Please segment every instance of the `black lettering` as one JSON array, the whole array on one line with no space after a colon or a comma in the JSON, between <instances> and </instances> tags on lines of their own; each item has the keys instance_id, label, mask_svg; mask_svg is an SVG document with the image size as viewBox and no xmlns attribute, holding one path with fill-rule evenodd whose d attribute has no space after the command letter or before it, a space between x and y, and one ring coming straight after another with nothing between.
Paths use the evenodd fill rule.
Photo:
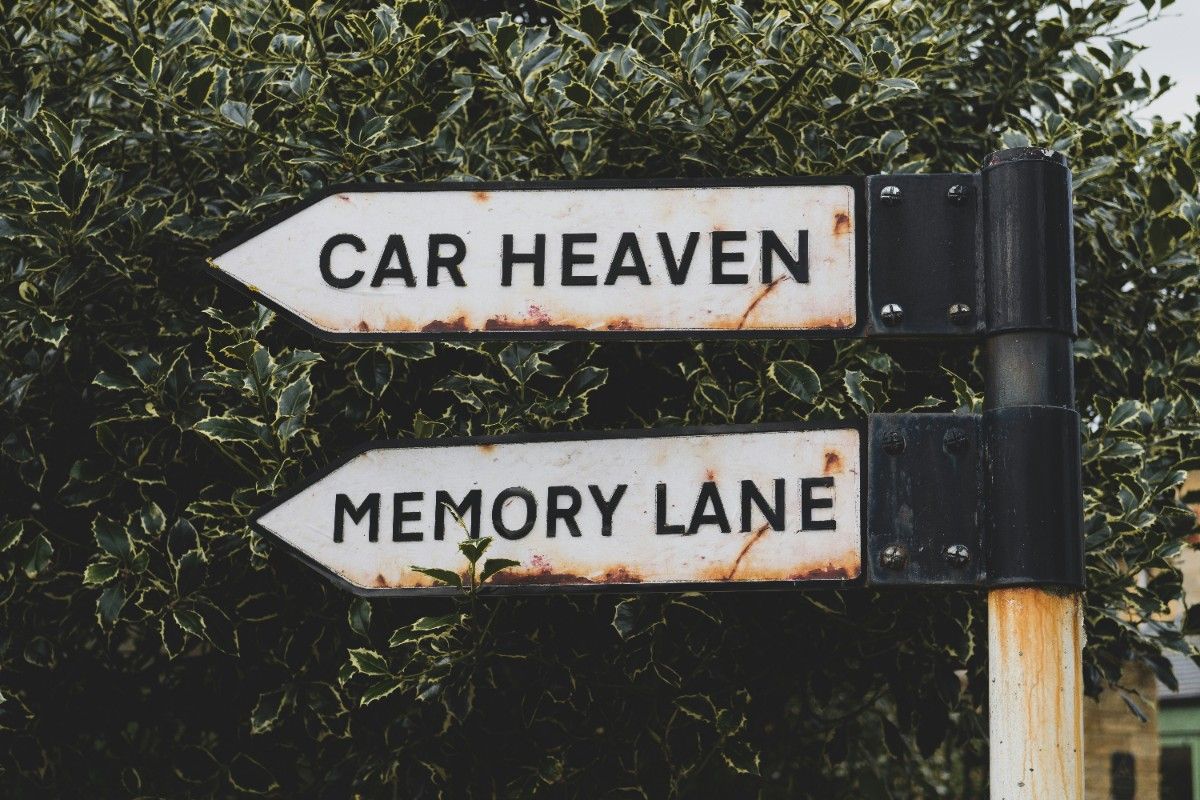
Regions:
<instances>
[{"instance_id":1,"label":"black lettering","mask_svg":"<svg viewBox=\"0 0 1200 800\"><path fill-rule=\"evenodd\" d=\"M673 247L668 234L660 231L657 235L670 280L673 285L682 285L686 280L698 242L699 232L689 232L683 252L678 262L674 255Z\"/></svg>"},{"instance_id":2,"label":"black lettering","mask_svg":"<svg viewBox=\"0 0 1200 800\"><path fill-rule=\"evenodd\" d=\"M444 490L437 490L435 497L435 514L434 539L439 541L444 539L446 510L452 510L457 519L468 520L468 537L475 540L480 536L481 500L481 489L473 489L468 491L461 503L455 502L452 496Z\"/></svg>"},{"instance_id":3,"label":"black lettering","mask_svg":"<svg viewBox=\"0 0 1200 800\"><path fill-rule=\"evenodd\" d=\"M335 498L334 523L333 539L335 543L343 543L344 533L344 517L349 516L352 523L359 524L369 514L369 526L368 539L372 542L378 541L380 508L380 493L376 492L368 494L365 500L356 508L345 493L338 493Z\"/></svg>"},{"instance_id":4,"label":"black lettering","mask_svg":"<svg viewBox=\"0 0 1200 800\"><path fill-rule=\"evenodd\" d=\"M782 531L785 526L785 481L782 477L774 480L774 506L769 505L766 500L752 480L741 480L741 532L751 533L752 518L751 505L755 505L774 531Z\"/></svg>"},{"instance_id":5,"label":"black lettering","mask_svg":"<svg viewBox=\"0 0 1200 800\"><path fill-rule=\"evenodd\" d=\"M605 285L613 285L620 276L636 276L642 285L650 285L650 280L645 261L636 234L631 232L622 233L605 279ZM625 267L624 262L630 255L633 260L633 264Z\"/></svg>"},{"instance_id":6,"label":"black lettering","mask_svg":"<svg viewBox=\"0 0 1200 800\"><path fill-rule=\"evenodd\" d=\"M575 244L594 243L598 240L597 234L591 233L567 233L562 236L562 286L597 286L597 275L575 275L573 270L576 265L594 264L595 256L589 253L575 253L574 248Z\"/></svg>"},{"instance_id":7,"label":"black lettering","mask_svg":"<svg viewBox=\"0 0 1200 800\"><path fill-rule=\"evenodd\" d=\"M685 534L684 526L680 524L672 524L670 525L666 523L667 488L665 483L658 483L656 486L656 535L664 535Z\"/></svg>"},{"instance_id":8,"label":"black lettering","mask_svg":"<svg viewBox=\"0 0 1200 800\"><path fill-rule=\"evenodd\" d=\"M557 523L560 519L565 523L571 536L579 538L582 534L575 518L582 506L582 497L579 491L571 486L550 486L548 490L547 509L547 538L556 537ZM558 508L558 500L562 497L569 497L569 505L565 508Z\"/></svg>"},{"instance_id":9,"label":"black lettering","mask_svg":"<svg viewBox=\"0 0 1200 800\"><path fill-rule=\"evenodd\" d=\"M602 521L601 528L601 535L607 537L612 535L612 523L616 508L627 489L627 484L617 484L610 499L606 500L598 485L589 485L589 490L600 512Z\"/></svg>"},{"instance_id":10,"label":"black lettering","mask_svg":"<svg viewBox=\"0 0 1200 800\"><path fill-rule=\"evenodd\" d=\"M796 282L808 283L808 230L797 231L797 252L794 258L774 232L765 229L762 233L761 251L762 263L762 283L767 284L773 283L773 256L778 255Z\"/></svg>"},{"instance_id":11,"label":"black lettering","mask_svg":"<svg viewBox=\"0 0 1200 800\"><path fill-rule=\"evenodd\" d=\"M437 273L439 269L447 269L454 284L460 287L467 286L459 268L466 255L466 246L464 242L459 236L452 234L431 234L428 243L427 276L427 285L433 287L438 285L438 277ZM441 245L451 245L454 251L448 255L440 255Z\"/></svg>"},{"instance_id":12,"label":"black lettering","mask_svg":"<svg viewBox=\"0 0 1200 800\"><path fill-rule=\"evenodd\" d=\"M744 262L746 254L739 252L728 252L724 251L724 245L729 242L745 241L747 237L746 231L713 231L711 235L711 242L712 246L711 259L712 284L745 284L749 282L749 277L745 274L728 274L723 271L724 264Z\"/></svg>"},{"instance_id":13,"label":"black lettering","mask_svg":"<svg viewBox=\"0 0 1200 800\"><path fill-rule=\"evenodd\" d=\"M695 534L701 525L708 524L717 524L722 532L728 533L732 530L718 491L714 481L705 481L701 487L687 532L690 535ZM712 512L705 511L710 504L713 508Z\"/></svg>"},{"instance_id":14,"label":"black lettering","mask_svg":"<svg viewBox=\"0 0 1200 800\"><path fill-rule=\"evenodd\" d=\"M393 515L392 538L393 542L415 542L423 540L423 531L403 531L403 522L415 522L421 519L421 511L404 511L404 504L411 501L420 502L424 496L424 492L405 492L393 494Z\"/></svg>"},{"instance_id":15,"label":"black lettering","mask_svg":"<svg viewBox=\"0 0 1200 800\"><path fill-rule=\"evenodd\" d=\"M533 529L537 515L537 501L533 494L527 489L520 487L509 487L498 493L493 503L492 514L493 527L500 536L509 540L518 540L527 535ZM502 514L504 505L511 499L519 498L524 502L526 509L526 517L524 522L521 526L511 529L505 526Z\"/></svg>"},{"instance_id":16,"label":"black lettering","mask_svg":"<svg viewBox=\"0 0 1200 800\"><path fill-rule=\"evenodd\" d=\"M411 267L405 243L402 235L392 234L388 239L371 282L371 287L380 287L385 279L398 278L402 279L407 287L414 287L416 283ZM400 265L395 268L388 267L393 258L397 260Z\"/></svg>"},{"instance_id":17,"label":"black lettering","mask_svg":"<svg viewBox=\"0 0 1200 800\"><path fill-rule=\"evenodd\" d=\"M833 501L831 497L813 498L812 491L816 487L833 489L834 479L831 475L818 478L806 478L801 480L801 514L802 530L836 530L836 521L832 519L814 520L813 515L813 509L825 509L833 507Z\"/></svg>"},{"instance_id":18,"label":"black lettering","mask_svg":"<svg viewBox=\"0 0 1200 800\"><path fill-rule=\"evenodd\" d=\"M511 286L513 266L520 263L533 264L534 272L533 285L538 286L544 286L545 260L545 234L535 234L535 248L533 253L513 253L514 239L513 234L503 234L502 270L502 286Z\"/></svg>"},{"instance_id":19,"label":"black lettering","mask_svg":"<svg viewBox=\"0 0 1200 800\"><path fill-rule=\"evenodd\" d=\"M331 264L332 251L339 245L348 244L354 247L358 253L365 252L366 246L359 237L349 234L339 234L329 238L322 248L319 261L321 275L325 282L334 288L343 289L351 288L359 283L365 274L363 270L356 270L348 277L340 278L333 274Z\"/></svg>"}]
</instances>

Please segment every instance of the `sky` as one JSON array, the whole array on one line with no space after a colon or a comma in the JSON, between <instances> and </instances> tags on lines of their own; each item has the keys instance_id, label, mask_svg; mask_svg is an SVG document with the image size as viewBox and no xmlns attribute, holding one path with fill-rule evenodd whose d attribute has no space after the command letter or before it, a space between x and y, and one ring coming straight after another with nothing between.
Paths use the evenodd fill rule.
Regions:
<instances>
[{"instance_id":1,"label":"sky","mask_svg":"<svg viewBox=\"0 0 1200 800\"><path fill-rule=\"evenodd\" d=\"M1126 40L1150 48L1138 55L1133 62L1134 66L1144 69L1154 78L1162 74L1170 74L1177 85L1144 111L1136 115L1140 119L1148 119L1157 113L1168 120L1183 120L1186 115L1195 115L1197 111L1197 96L1200 92L1200 0L1178 0L1148 25L1127 35ZM1145 11L1139 4L1135 3L1125 16L1131 21Z\"/></svg>"}]
</instances>

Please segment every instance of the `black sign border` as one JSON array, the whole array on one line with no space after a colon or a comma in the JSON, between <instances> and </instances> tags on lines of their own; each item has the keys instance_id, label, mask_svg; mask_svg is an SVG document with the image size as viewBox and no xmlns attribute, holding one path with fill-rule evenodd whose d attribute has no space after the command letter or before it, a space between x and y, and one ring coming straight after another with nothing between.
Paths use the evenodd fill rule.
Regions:
<instances>
[{"instance_id":1,"label":"black sign border","mask_svg":"<svg viewBox=\"0 0 1200 800\"><path fill-rule=\"evenodd\" d=\"M840 176L725 178L623 179L445 182L401 184L379 183L340 183L320 190L236 234L220 239L206 256L206 269L215 278L320 339L341 343L498 340L507 341L621 341L767 339L796 338L815 339L862 338L868 323L866 176ZM325 199L340 193L464 191L531 191L609 189L801 187L824 185L849 185L854 195L855 217L855 324L849 328L728 330L724 329L586 330L552 330L522 329L489 331L329 332L215 267L213 260Z\"/></svg>"},{"instance_id":2,"label":"black sign border","mask_svg":"<svg viewBox=\"0 0 1200 800\"><path fill-rule=\"evenodd\" d=\"M669 438L733 434L818 431L854 429L858 434L859 456L859 506L860 554L859 573L855 578L766 581L691 581L646 583L562 584L485 584L477 588L480 596L536 596L562 594L619 594L788 590L836 590L866 586L868 570L867 430L865 421L836 420L828 422L802 422L688 427L641 430L579 431L380 440L366 442L353 448L255 511L249 519L251 527L339 588L359 597L372 598L462 596L467 590L449 586L402 588L371 588L355 585L261 524L260 519L362 454L374 450L626 439Z\"/></svg>"}]
</instances>

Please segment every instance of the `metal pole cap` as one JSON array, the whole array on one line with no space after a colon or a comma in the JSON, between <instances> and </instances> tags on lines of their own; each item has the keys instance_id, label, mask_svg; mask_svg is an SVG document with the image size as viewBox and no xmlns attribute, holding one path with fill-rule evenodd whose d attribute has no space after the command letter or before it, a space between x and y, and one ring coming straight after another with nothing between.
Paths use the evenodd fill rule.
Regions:
<instances>
[{"instance_id":1,"label":"metal pole cap","mask_svg":"<svg viewBox=\"0 0 1200 800\"><path fill-rule=\"evenodd\" d=\"M985 157L981 169L986 170L996 166L1008 163L1027 161L1035 161L1048 162L1067 168L1067 157L1062 153L1049 148L1027 147L1020 147L1001 150L990 153Z\"/></svg>"}]
</instances>

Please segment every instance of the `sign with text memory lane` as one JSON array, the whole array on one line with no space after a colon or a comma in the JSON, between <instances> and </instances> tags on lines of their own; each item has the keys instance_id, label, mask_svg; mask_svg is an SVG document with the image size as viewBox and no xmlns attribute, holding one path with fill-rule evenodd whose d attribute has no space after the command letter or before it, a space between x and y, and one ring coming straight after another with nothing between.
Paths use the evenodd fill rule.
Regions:
<instances>
[{"instance_id":1,"label":"sign with text memory lane","mask_svg":"<svg viewBox=\"0 0 1200 800\"><path fill-rule=\"evenodd\" d=\"M356 593L449 592L413 566L465 573L466 563L457 546L466 537L492 537L489 557L509 558L520 564L494 576L484 590L516 592L631 586L665 588L807 584L840 585L860 575L862 467L860 433L856 428L813 429L765 426L658 432L461 440L411 440L372 445L336 465L256 515L256 527L286 544L309 563Z\"/></svg>"},{"instance_id":2,"label":"sign with text memory lane","mask_svg":"<svg viewBox=\"0 0 1200 800\"><path fill-rule=\"evenodd\" d=\"M366 185L332 189L217 248L209 260L218 275L318 334L340 340L474 336L625 337L686 332L756 333L808 331L846 334L857 325L856 188L845 182L759 180L748 182L641 182L605 183Z\"/></svg>"}]
</instances>

